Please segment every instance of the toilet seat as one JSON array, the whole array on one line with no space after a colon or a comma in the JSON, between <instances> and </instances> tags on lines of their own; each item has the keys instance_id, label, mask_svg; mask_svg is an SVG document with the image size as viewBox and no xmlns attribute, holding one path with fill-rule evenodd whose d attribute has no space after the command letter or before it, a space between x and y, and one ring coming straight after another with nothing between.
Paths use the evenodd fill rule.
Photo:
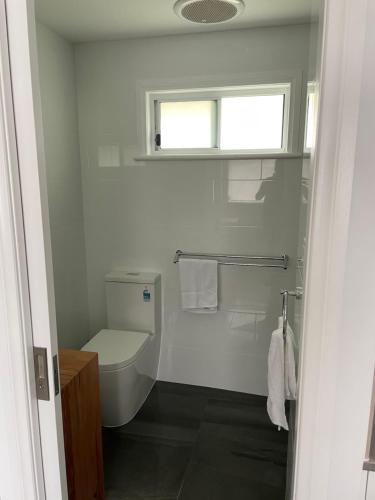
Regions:
<instances>
[{"instance_id":1,"label":"toilet seat","mask_svg":"<svg viewBox=\"0 0 375 500\"><path fill-rule=\"evenodd\" d=\"M90 351L98 353L100 371L112 371L121 369L131 364L136 360L138 356L143 350L150 338L150 334L142 332L104 329L97 334L86 344L82 348L83 351Z\"/></svg>"}]
</instances>

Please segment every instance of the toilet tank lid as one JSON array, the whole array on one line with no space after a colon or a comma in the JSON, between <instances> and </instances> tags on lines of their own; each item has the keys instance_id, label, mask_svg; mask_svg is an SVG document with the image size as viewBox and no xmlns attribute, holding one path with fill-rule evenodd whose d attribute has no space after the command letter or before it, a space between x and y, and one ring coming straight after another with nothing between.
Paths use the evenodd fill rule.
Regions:
<instances>
[{"instance_id":1,"label":"toilet tank lid","mask_svg":"<svg viewBox=\"0 0 375 500\"><path fill-rule=\"evenodd\" d=\"M129 283L150 284L154 284L159 281L161 277L160 273L150 272L144 272L125 269L121 269L112 271L105 276L105 282L120 282Z\"/></svg>"}]
</instances>

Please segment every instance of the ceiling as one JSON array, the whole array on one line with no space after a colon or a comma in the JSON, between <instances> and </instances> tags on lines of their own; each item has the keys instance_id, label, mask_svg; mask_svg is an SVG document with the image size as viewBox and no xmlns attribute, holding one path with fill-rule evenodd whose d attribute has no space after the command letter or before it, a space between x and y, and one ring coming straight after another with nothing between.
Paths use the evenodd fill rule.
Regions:
<instances>
[{"instance_id":1,"label":"ceiling","mask_svg":"<svg viewBox=\"0 0 375 500\"><path fill-rule=\"evenodd\" d=\"M197 25L189 23L177 17L173 10L174 0L35 0L37 17L42 22L66 38L75 42L127 38L132 38L178 34L237 29L259 26L268 26L305 23L311 20L312 9L311 5L317 3L313 0L244 0L246 6L243 14L235 20L218 26Z\"/></svg>"}]
</instances>

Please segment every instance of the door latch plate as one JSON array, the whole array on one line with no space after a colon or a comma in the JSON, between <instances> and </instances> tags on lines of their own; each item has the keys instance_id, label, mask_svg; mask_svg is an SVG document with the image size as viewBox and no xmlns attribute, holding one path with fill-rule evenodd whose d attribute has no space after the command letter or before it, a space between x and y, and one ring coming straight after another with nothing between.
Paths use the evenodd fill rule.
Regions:
<instances>
[{"instance_id":1,"label":"door latch plate","mask_svg":"<svg viewBox=\"0 0 375 500\"><path fill-rule=\"evenodd\" d=\"M35 347L33 348L34 362L35 381L36 389L36 393L37 399L41 400L50 401L49 385L48 372L47 349L45 348Z\"/></svg>"}]
</instances>

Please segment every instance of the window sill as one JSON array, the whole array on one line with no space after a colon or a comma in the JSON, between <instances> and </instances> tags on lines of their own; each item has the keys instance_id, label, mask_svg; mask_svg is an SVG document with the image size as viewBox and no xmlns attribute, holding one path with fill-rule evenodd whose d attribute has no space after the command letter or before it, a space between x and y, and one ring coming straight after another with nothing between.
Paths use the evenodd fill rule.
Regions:
<instances>
[{"instance_id":1,"label":"window sill","mask_svg":"<svg viewBox=\"0 0 375 500\"><path fill-rule=\"evenodd\" d=\"M174 161L181 160L185 161L194 160L219 160L263 159L288 159L309 158L311 154L307 153L300 154L296 153L256 153L252 154L246 153L243 154L239 153L234 154L196 154L176 155L172 154L170 155L166 154L160 155L139 155L134 158L135 161Z\"/></svg>"}]
</instances>

